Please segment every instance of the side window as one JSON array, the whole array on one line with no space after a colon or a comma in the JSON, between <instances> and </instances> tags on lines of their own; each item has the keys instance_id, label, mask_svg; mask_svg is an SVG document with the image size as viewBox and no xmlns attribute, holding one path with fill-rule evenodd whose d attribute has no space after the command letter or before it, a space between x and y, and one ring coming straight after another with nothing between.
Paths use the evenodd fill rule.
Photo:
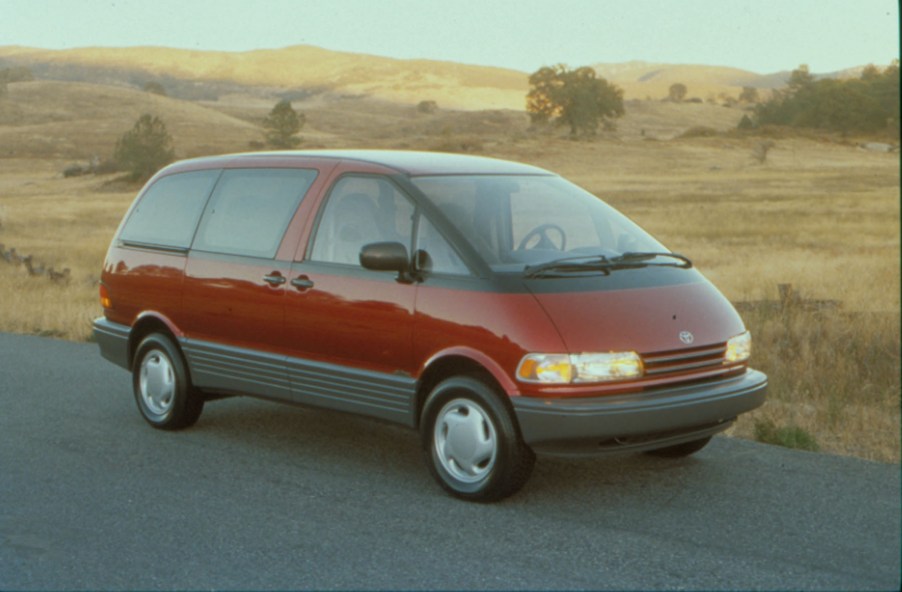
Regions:
<instances>
[{"instance_id":1,"label":"side window","mask_svg":"<svg viewBox=\"0 0 902 592\"><path fill-rule=\"evenodd\" d=\"M469 275L469 270L451 246L428 219L420 216L417 232L416 249L428 253L428 268L424 270L440 274L463 275Z\"/></svg>"},{"instance_id":2,"label":"side window","mask_svg":"<svg viewBox=\"0 0 902 592\"><path fill-rule=\"evenodd\" d=\"M234 169L225 171L205 211L193 246L194 250L267 258L274 257L285 231L301 200L316 177L316 171L304 169Z\"/></svg>"},{"instance_id":3,"label":"side window","mask_svg":"<svg viewBox=\"0 0 902 592\"><path fill-rule=\"evenodd\" d=\"M159 179L147 190L129 216L120 234L120 241L185 249L189 247L205 204L213 185L220 173L219 169L203 171L173 174Z\"/></svg>"},{"instance_id":4,"label":"side window","mask_svg":"<svg viewBox=\"0 0 902 592\"><path fill-rule=\"evenodd\" d=\"M414 208L410 201L387 179L378 177L362 177L348 176L339 180L330 193L318 226L309 258L314 261L359 265L359 253L363 246L370 243L389 241L400 242L410 249Z\"/></svg>"}]
</instances>

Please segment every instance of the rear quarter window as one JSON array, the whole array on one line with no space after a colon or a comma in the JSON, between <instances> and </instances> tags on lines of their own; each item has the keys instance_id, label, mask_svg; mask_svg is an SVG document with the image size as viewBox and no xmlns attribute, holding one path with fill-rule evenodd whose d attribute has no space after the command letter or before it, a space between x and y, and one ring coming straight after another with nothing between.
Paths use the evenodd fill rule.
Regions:
<instances>
[{"instance_id":1,"label":"rear quarter window","mask_svg":"<svg viewBox=\"0 0 902 592\"><path fill-rule=\"evenodd\" d=\"M120 234L120 240L126 243L133 243L183 249L187 249L192 241L197 224L211 190L219 175L220 170L209 170L174 174L160 178L152 186L147 189L131 212Z\"/></svg>"}]
</instances>

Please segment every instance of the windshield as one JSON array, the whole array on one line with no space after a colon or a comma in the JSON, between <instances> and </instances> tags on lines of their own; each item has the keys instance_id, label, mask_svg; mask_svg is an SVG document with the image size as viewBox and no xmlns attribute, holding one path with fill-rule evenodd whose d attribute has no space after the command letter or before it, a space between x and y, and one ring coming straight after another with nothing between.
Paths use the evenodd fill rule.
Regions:
<instances>
[{"instance_id":1,"label":"windshield","mask_svg":"<svg viewBox=\"0 0 902 592\"><path fill-rule=\"evenodd\" d=\"M463 235L495 272L521 272L525 269L567 257L598 256L613 258L627 253L668 251L661 244L624 216L595 196L558 176L441 176L415 177L411 180Z\"/></svg>"}]
</instances>

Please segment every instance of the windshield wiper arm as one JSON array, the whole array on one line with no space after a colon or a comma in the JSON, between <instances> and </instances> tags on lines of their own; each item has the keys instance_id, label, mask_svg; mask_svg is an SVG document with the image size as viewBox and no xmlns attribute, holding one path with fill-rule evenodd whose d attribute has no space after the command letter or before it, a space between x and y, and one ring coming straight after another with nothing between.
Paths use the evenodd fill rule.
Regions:
<instances>
[{"instance_id":1,"label":"windshield wiper arm","mask_svg":"<svg viewBox=\"0 0 902 592\"><path fill-rule=\"evenodd\" d=\"M559 259L527 267L523 271L524 277L533 278L543 275L548 276L558 274L564 275L573 273L598 272L608 276L611 270L622 269L634 269L650 265L675 267L687 269L692 267L692 262L685 256L669 252L627 252L615 257L609 258L603 255L572 257ZM669 257L677 260L677 262L659 263L651 263L650 260L659 257Z\"/></svg>"},{"instance_id":2,"label":"windshield wiper arm","mask_svg":"<svg viewBox=\"0 0 902 592\"><path fill-rule=\"evenodd\" d=\"M608 260L615 264L622 262L629 262L627 263L640 262L646 263L649 261L658 257L667 257L675 259L680 263L659 263L654 265L671 266L682 268L690 268L694 265L688 258L680 254L669 252L626 252L618 256Z\"/></svg>"},{"instance_id":3,"label":"windshield wiper arm","mask_svg":"<svg viewBox=\"0 0 902 592\"><path fill-rule=\"evenodd\" d=\"M551 272L556 272L565 274L575 272L597 271L607 275L610 273L610 260L605 256L600 255L596 256L587 256L571 257L554 260L532 266L528 266L523 270L524 277L531 278Z\"/></svg>"}]
</instances>

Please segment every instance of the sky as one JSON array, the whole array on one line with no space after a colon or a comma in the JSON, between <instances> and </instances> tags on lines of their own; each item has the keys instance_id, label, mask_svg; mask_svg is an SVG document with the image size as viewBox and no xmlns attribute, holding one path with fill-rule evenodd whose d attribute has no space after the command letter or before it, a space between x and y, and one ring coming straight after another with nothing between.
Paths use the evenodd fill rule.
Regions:
<instances>
[{"instance_id":1,"label":"sky","mask_svg":"<svg viewBox=\"0 0 902 592\"><path fill-rule=\"evenodd\" d=\"M899 57L899 3L895 0L209 0L0 0L0 44L54 49L95 46L116 47L149 45L204 50L242 51L308 44L328 49L406 59L421 58L509 68L527 72L558 62L572 67L637 60L659 63L731 66L762 74L792 69L807 63L812 72L825 73L870 63L884 65Z\"/></svg>"}]
</instances>

